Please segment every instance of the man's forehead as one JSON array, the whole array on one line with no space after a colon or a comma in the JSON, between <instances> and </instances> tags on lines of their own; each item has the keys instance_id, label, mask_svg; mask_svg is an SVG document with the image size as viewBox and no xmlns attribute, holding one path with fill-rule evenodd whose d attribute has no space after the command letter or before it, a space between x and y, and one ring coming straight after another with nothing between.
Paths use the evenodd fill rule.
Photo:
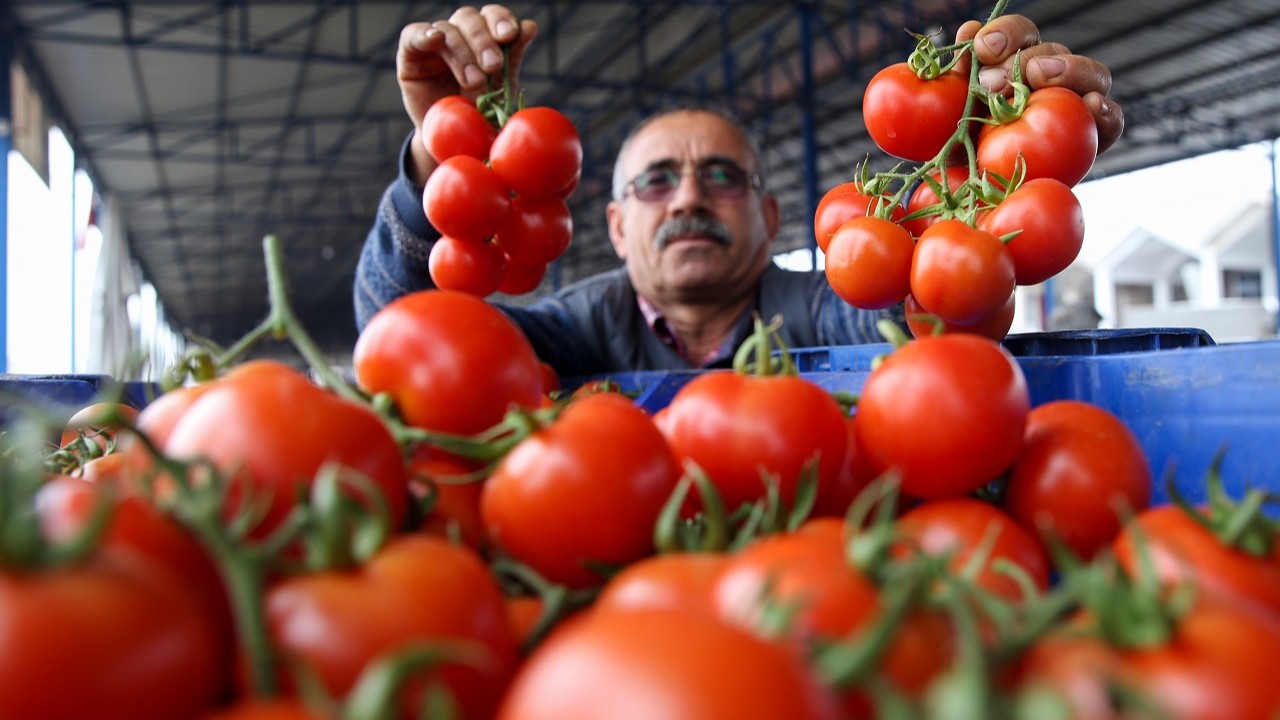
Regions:
<instances>
[{"instance_id":1,"label":"man's forehead","mask_svg":"<svg viewBox=\"0 0 1280 720\"><path fill-rule=\"evenodd\" d=\"M698 161L712 157L733 159L746 167L749 163L749 145L737 127L714 113L681 111L657 118L641 129L633 139L628 154L628 165L637 169L664 162Z\"/></svg>"}]
</instances>

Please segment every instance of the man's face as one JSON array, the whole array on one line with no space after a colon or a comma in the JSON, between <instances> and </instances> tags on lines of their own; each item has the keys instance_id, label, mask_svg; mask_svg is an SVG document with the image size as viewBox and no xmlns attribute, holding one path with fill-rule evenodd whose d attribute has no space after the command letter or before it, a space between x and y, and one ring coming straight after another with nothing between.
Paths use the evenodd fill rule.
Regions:
<instances>
[{"instance_id":1,"label":"man's face","mask_svg":"<svg viewBox=\"0 0 1280 720\"><path fill-rule=\"evenodd\" d=\"M736 298L751 290L769 261L769 248L778 228L779 213L775 197L761 195L756 177L758 170L746 140L732 123L709 112L682 111L659 117L643 128L626 148L622 163L629 183L622 200L610 203L608 210L610 236L617 254L626 261L630 277L638 292L659 305L674 302L701 302Z\"/></svg>"}]
</instances>

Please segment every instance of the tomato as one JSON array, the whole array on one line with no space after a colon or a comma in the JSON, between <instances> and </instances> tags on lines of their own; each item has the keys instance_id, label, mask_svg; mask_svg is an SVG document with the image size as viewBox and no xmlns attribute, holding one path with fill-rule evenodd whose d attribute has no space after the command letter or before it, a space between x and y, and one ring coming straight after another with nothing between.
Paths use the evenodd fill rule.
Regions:
<instances>
[{"instance_id":1,"label":"tomato","mask_svg":"<svg viewBox=\"0 0 1280 720\"><path fill-rule=\"evenodd\" d=\"M1152 489L1152 474L1145 453L1135 434L1116 416L1103 408L1079 400L1056 400L1037 406L1028 414L1021 453L1009 476L1002 506L1021 524L1034 532L1053 532L1075 553L1086 560L1114 541L1122 526L1122 512L1139 512L1149 505Z\"/></svg>"},{"instance_id":2,"label":"tomato","mask_svg":"<svg viewBox=\"0 0 1280 720\"><path fill-rule=\"evenodd\" d=\"M418 448L410 460L409 469L412 493L416 496L434 495L434 501L422 524L422 531L436 536L456 539L477 550L484 550L488 544L480 512L480 499L484 481L465 477L482 469L481 463Z\"/></svg>"},{"instance_id":3,"label":"tomato","mask_svg":"<svg viewBox=\"0 0 1280 720\"><path fill-rule=\"evenodd\" d=\"M484 301L464 293L426 289L400 297L374 315L357 338L353 354L355 377L360 387L371 394L389 392L404 420L413 426L444 433L472 435L498 424L513 404L527 408L539 407L542 396L540 363L531 345L516 325L499 310Z\"/></svg>"},{"instance_id":4,"label":"tomato","mask_svg":"<svg viewBox=\"0 0 1280 720\"><path fill-rule=\"evenodd\" d=\"M261 506L261 516L254 526L254 537L263 537L278 526L296 505L298 493L306 491L321 467L332 462L363 475L383 495L394 527L404 522L408 505L408 483L400 447L386 426L370 408L318 387L299 371L275 360L252 360L237 366L194 401L176 422L163 449L167 455L180 460L206 459L223 473L236 472L227 493L227 513L240 509L246 492ZM363 491L344 485L344 493L358 501Z\"/></svg>"},{"instance_id":5,"label":"tomato","mask_svg":"<svg viewBox=\"0 0 1280 720\"><path fill-rule=\"evenodd\" d=\"M609 580L593 603L591 612L598 613L614 611L627 612L639 610L677 610L703 613L709 618L718 618L713 592L724 569L729 562L729 556L718 552L677 552L650 556L629 565Z\"/></svg>"},{"instance_id":6,"label":"tomato","mask_svg":"<svg viewBox=\"0 0 1280 720\"><path fill-rule=\"evenodd\" d=\"M1084 234L1083 208L1070 187L1058 180L1050 178L1040 178L1024 183L1006 198L993 210L980 216L978 227L998 237L1017 231L1022 231L1005 245L1014 262L1016 283L1020 285L1037 284L1057 275L1076 259L1083 244Z\"/></svg>"},{"instance_id":7,"label":"tomato","mask_svg":"<svg viewBox=\"0 0 1280 720\"><path fill-rule=\"evenodd\" d=\"M1164 584L1193 583L1202 596L1240 603L1263 612L1280 613L1280 542L1273 542L1268 552L1255 554L1230 546L1182 507L1169 504L1149 508L1137 514L1119 534L1113 546L1115 556L1129 573L1136 574L1141 566L1136 534L1141 532L1143 552L1147 553L1156 576Z\"/></svg>"},{"instance_id":8,"label":"tomato","mask_svg":"<svg viewBox=\"0 0 1280 720\"><path fill-rule=\"evenodd\" d=\"M1025 109L1018 118L1003 124L983 124L976 149L978 170L999 175L1007 179L1013 176L1017 156L1022 155L1026 166L1025 179L1055 178L1071 188L1086 176L1095 161L1098 146L1097 127L1092 114L1080 96L1073 91L1062 87L1046 87L1031 92Z\"/></svg>"},{"instance_id":9,"label":"tomato","mask_svg":"<svg viewBox=\"0 0 1280 720\"><path fill-rule=\"evenodd\" d=\"M443 683L457 701L461 717L490 717L517 664L517 646L511 632L501 591L480 557L468 548L426 535L400 535L359 568L297 575L278 580L268 590L265 602L269 632L280 651L309 665L328 693L343 698L369 663L384 655L420 643L474 642L484 653L484 664L446 663L426 676ZM416 692L409 688L402 697L405 709L403 717L416 717Z\"/></svg>"},{"instance_id":10,"label":"tomato","mask_svg":"<svg viewBox=\"0 0 1280 720\"><path fill-rule=\"evenodd\" d=\"M126 423L134 423L140 411L130 405L123 403L105 401L90 404L75 411L66 422L59 441L59 447L66 447L83 435L88 440L95 443L105 451L116 439L120 423L115 421L116 417Z\"/></svg>"},{"instance_id":11,"label":"tomato","mask_svg":"<svg viewBox=\"0 0 1280 720\"><path fill-rule=\"evenodd\" d=\"M311 709L301 700L294 698L250 698L242 700L215 713L205 716L202 720L338 720L337 716Z\"/></svg>"},{"instance_id":12,"label":"tomato","mask_svg":"<svg viewBox=\"0 0 1280 720\"><path fill-rule=\"evenodd\" d=\"M904 302L905 316L908 328L912 335L917 338L938 334L938 324L941 323L943 333L968 333L978 335L998 342L1004 339L1012 325L1015 314L1016 293L1011 293L1008 300L999 308L990 314L972 323L966 324L945 321L926 311L909 293Z\"/></svg>"},{"instance_id":13,"label":"tomato","mask_svg":"<svg viewBox=\"0 0 1280 720\"><path fill-rule=\"evenodd\" d=\"M433 243L428 259L429 272L433 285L442 290L457 291L483 298L497 291L504 278L506 258L496 242L461 240L445 236Z\"/></svg>"},{"instance_id":14,"label":"tomato","mask_svg":"<svg viewBox=\"0 0 1280 720\"><path fill-rule=\"evenodd\" d=\"M533 198L518 196L512 199L510 212L497 229L497 242L506 255L517 262L528 265L545 265L560 257L570 244L572 236L572 215L564 200L554 197Z\"/></svg>"},{"instance_id":15,"label":"tomato","mask_svg":"<svg viewBox=\"0 0 1280 720\"><path fill-rule=\"evenodd\" d=\"M927 215L910 219L912 214L927 208L938 205L942 202L936 190L927 182L921 181L912 192L908 201L904 217L910 218L899 221L914 237L920 237L927 228L945 218L939 215ZM948 192L955 193L969 180L969 173L966 167L948 165L946 170ZM941 174L936 171L929 174L941 187ZM954 210L948 203L942 207Z\"/></svg>"},{"instance_id":16,"label":"tomato","mask_svg":"<svg viewBox=\"0 0 1280 720\"><path fill-rule=\"evenodd\" d=\"M835 231L848 220L873 214L875 210L875 198L864 193L861 184L856 182L846 182L829 189L820 201L815 212L814 227L817 245L825 253ZM900 207L894 207L889 218L895 221L901 218L906 212Z\"/></svg>"},{"instance_id":17,"label":"tomato","mask_svg":"<svg viewBox=\"0 0 1280 720\"><path fill-rule=\"evenodd\" d=\"M456 155L442 162L430 175L424 187L423 204L427 219L442 235L463 240L482 241L491 237L510 211L510 190L485 163L467 155Z\"/></svg>"},{"instance_id":18,"label":"tomato","mask_svg":"<svg viewBox=\"0 0 1280 720\"><path fill-rule=\"evenodd\" d=\"M86 561L60 569L27 571L0 570L0 637L5 638L0 656L0 718L134 720L138 718L184 720L211 710L226 688L228 679L222 637L193 595L171 574L158 564L131 554L104 549L92 553Z\"/></svg>"},{"instance_id":19,"label":"tomato","mask_svg":"<svg viewBox=\"0 0 1280 720\"><path fill-rule=\"evenodd\" d=\"M867 84L862 103L864 123L870 136L880 148L891 155L916 163L934 159L956 131L962 117L969 90L968 76L953 72L944 73L933 79L921 79L905 61L881 69Z\"/></svg>"},{"instance_id":20,"label":"tomato","mask_svg":"<svg viewBox=\"0 0 1280 720\"><path fill-rule=\"evenodd\" d=\"M622 717L700 720L708 718L813 720L838 718L834 700L794 653L727 624L711 622L697 612L640 610L634 612L591 614L552 633L528 659L514 681L498 713L499 720L612 720Z\"/></svg>"},{"instance_id":21,"label":"tomato","mask_svg":"<svg viewBox=\"0 0 1280 720\"><path fill-rule=\"evenodd\" d=\"M1025 377L1014 358L997 342L971 334L946 334L915 339L894 350L866 379L854 418L858 445L878 474L895 468L900 475L902 492L914 498L933 498L966 494L999 476L1010 467L1021 452L1030 399Z\"/></svg>"},{"instance_id":22,"label":"tomato","mask_svg":"<svg viewBox=\"0 0 1280 720\"><path fill-rule=\"evenodd\" d=\"M765 497L766 485L761 472L776 475L781 498L789 505L795 496L802 469L816 456L818 489L834 482L841 470L847 439L843 411L829 392L807 379L795 375L755 376L728 370L703 372L679 389L667 406L661 429L682 465L690 459L706 472L730 512L743 504Z\"/></svg>"},{"instance_id":23,"label":"tomato","mask_svg":"<svg viewBox=\"0 0 1280 720\"><path fill-rule=\"evenodd\" d=\"M488 158L491 145L497 134L497 130L476 107L474 100L460 95L451 95L435 101L425 114L421 128L421 140L429 153L439 163L455 155L467 155L485 162Z\"/></svg>"},{"instance_id":24,"label":"tomato","mask_svg":"<svg viewBox=\"0 0 1280 720\"><path fill-rule=\"evenodd\" d=\"M901 302L910 290L910 278L915 242L909 232L894 222L876 217L855 217L840 226L832 236L825 259L825 274L833 290L844 300L855 307L872 310L886 308Z\"/></svg>"},{"instance_id":25,"label":"tomato","mask_svg":"<svg viewBox=\"0 0 1280 720\"><path fill-rule=\"evenodd\" d=\"M1143 647L1114 646L1084 629L1089 626L1081 619L1056 630L1037 642L1022 661L1023 682L1059 691L1076 718L1169 717L1181 720L1228 720L1272 717L1280 703L1280 685L1274 681L1274 669L1280 661L1280 629L1275 618L1240 611L1237 606L1198 602L1175 622L1169 639ZM1138 695L1167 714L1117 712L1115 708L1116 686Z\"/></svg>"},{"instance_id":26,"label":"tomato","mask_svg":"<svg viewBox=\"0 0 1280 720\"><path fill-rule=\"evenodd\" d=\"M910 293L920 305L945 320L962 324L972 324L994 313L1006 303L1015 288L1015 269L1012 257L1001 241L988 232L974 228L959 220L949 218L930 226L920 237L914 249L910 274Z\"/></svg>"},{"instance_id":27,"label":"tomato","mask_svg":"<svg viewBox=\"0 0 1280 720\"><path fill-rule=\"evenodd\" d=\"M574 400L555 421L526 438L507 454L487 480L481 499L481 511L491 543L551 581L573 587L602 585L601 569L631 563L653 552L653 526L680 478L680 469L666 441L647 414L627 398L615 393L599 393Z\"/></svg>"},{"instance_id":28,"label":"tomato","mask_svg":"<svg viewBox=\"0 0 1280 720\"><path fill-rule=\"evenodd\" d=\"M814 518L832 517L843 518L854 500L876 477L876 473L857 446L854 421L852 417L847 417L844 423L846 431L846 449L845 458L840 470L830 483L820 486L810 516Z\"/></svg>"},{"instance_id":29,"label":"tomato","mask_svg":"<svg viewBox=\"0 0 1280 720\"><path fill-rule=\"evenodd\" d=\"M547 264L533 265L516 262L507 256L506 261L506 268L502 280L497 289L498 292L508 295L522 295L533 291L540 285L546 275L548 268Z\"/></svg>"},{"instance_id":30,"label":"tomato","mask_svg":"<svg viewBox=\"0 0 1280 720\"><path fill-rule=\"evenodd\" d=\"M574 125L567 117L552 108L535 106L522 109L513 114L502 127L490 150L490 160L494 173L518 195L533 198L556 197L577 182L580 174L583 154L581 141Z\"/></svg>"},{"instance_id":31,"label":"tomato","mask_svg":"<svg viewBox=\"0 0 1280 720\"><path fill-rule=\"evenodd\" d=\"M981 547L988 556L973 578L976 585L1010 602L1019 602L1026 599L1019 583L995 565L999 561L1010 563L1040 592L1048 591L1050 579L1050 562L1046 551L1039 539L1017 523L998 507L974 498L958 497L938 499L918 504L898 517L896 528L908 545L931 557L949 554L949 568L959 572Z\"/></svg>"}]
</instances>

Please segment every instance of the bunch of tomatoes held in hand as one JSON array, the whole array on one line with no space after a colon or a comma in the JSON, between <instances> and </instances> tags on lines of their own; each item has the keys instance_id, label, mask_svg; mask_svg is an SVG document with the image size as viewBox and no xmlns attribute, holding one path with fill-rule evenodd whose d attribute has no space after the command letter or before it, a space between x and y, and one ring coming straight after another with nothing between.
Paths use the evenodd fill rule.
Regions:
<instances>
[{"instance_id":1,"label":"bunch of tomatoes held in hand","mask_svg":"<svg viewBox=\"0 0 1280 720\"><path fill-rule=\"evenodd\" d=\"M427 262L433 283L439 288L485 297L495 292L516 295L533 291L545 276L548 264L564 254L572 237L572 216L566 201L581 177L582 145L575 126L565 115L549 107L525 107L508 114L499 101L507 96L501 90L476 100L454 95L436 102L424 117L422 137L429 153L439 164L424 187L423 204L427 218L443 235L434 245Z\"/></svg>"},{"instance_id":2,"label":"bunch of tomatoes held in hand","mask_svg":"<svg viewBox=\"0 0 1280 720\"><path fill-rule=\"evenodd\" d=\"M1077 257L1084 239L1083 210L1072 189L1090 170L1098 151L1097 127L1081 96L1065 88L1048 87L1032 90L1021 81L1019 64L1013 66L1011 99L988 92L977 83L976 69L965 75L954 66L967 47L939 48L922 35L909 60L882 69L868 82L863 101L864 122L872 139L885 153L920 165L906 172L902 167L837 185L826 193L815 212L814 229L818 245L826 254L825 272L834 291L849 304L865 309L881 309L905 302L908 325L914 336L960 331L1002 340L1013 322L1015 286L1039 284L1064 270ZM948 64L941 61L947 50L956 51Z\"/></svg>"}]
</instances>

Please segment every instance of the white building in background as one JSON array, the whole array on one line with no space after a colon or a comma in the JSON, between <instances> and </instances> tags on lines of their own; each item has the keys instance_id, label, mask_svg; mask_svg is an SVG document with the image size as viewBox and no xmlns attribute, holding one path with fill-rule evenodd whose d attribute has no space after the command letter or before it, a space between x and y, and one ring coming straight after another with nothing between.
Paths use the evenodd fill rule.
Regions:
<instances>
[{"instance_id":1,"label":"white building in background","mask_svg":"<svg viewBox=\"0 0 1280 720\"><path fill-rule=\"evenodd\" d=\"M1191 327L1203 329L1219 343L1275 338L1278 298L1271 204L1253 203L1199 243L1179 244L1141 228L1132 231L1100 258L1093 268L1094 305L1100 316L1100 328Z\"/></svg>"}]
</instances>

